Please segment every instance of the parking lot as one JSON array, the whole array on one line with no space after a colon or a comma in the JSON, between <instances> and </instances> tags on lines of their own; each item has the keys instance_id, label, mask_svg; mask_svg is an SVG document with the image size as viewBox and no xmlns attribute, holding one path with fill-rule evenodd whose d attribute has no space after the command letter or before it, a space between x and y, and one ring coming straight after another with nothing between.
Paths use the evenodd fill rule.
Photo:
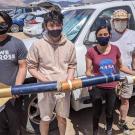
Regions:
<instances>
[{"instance_id":1,"label":"parking lot","mask_svg":"<svg viewBox=\"0 0 135 135\"><path fill-rule=\"evenodd\" d=\"M72 110L71 111L70 115L70 119L67 120L68 124L67 125L66 135L92 135L92 122L91 124L92 118L92 108L87 108L82 110L81 110L77 112L76 112ZM132 125L132 121L134 120L135 116L135 98L132 98L131 102L130 100L130 108L129 113L127 118L128 126L130 127L131 131L131 135L135 135L135 126ZM113 135L123 135L121 131L119 130L117 126L118 119L119 113L118 115L118 110L116 110L115 113L115 119L113 127ZM104 131L105 125L104 125L105 123L105 119L104 112L101 117L100 123L99 134L100 135L105 135L105 129ZM51 131L49 135L59 135L58 133L58 129L56 128L55 130Z\"/></svg>"},{"instance_id":2,"label":"parking lot","mask_svg":"<svg viewBox=\"0 0 135 135\"><path fill-rule=\"evenodd\" d=\"M90 4L88 8L88 4L84 5L81 7L74 5L68 8L62 9L62 13L64 14L65 21L63 21L64 27L63 31L70 41L71 40L75 45L76 47L77 60L78 58L77 64L80 67L77 67L77 76L84 76L85 70L85 62L84 57L88 48L95 43L95 31L98 25L99 20L102 18L108 19L106 20L111 23L111 18L114 11L120 8L129 12L130 18L128 25L128 29L135 30L134 22L135 18L134 12L135 2L131 2L127 1L122 2L120 1L119 3L111 2L107 4L102 3L98 5ZM85 90L80 89L71 97L74 97L74 106L71 107L69 120L67 118L67 126L65 135L92 135L92 108L88 108L82 109L85 105L85 96L87 100L88 92ZM36 36L32 37L24 34L24 33L32 35L39 35L43 32L44 28L44 21L43 16L39 16L36 11L33 15L33 13L26 13L27 14L24 18L22 17L25 13L23 12L18 16L15 15L17 10L10 15L17 16L12 19L13 24L9 32L16 32L18 33L8 33L11 35L23 40L28 50L31 45L37 39ZM26 98L27 103L24 102L24 113L25 111L24 117L20 116L26 121L23 128L33 132L33 128L34 129L38 130L38 123L40 119L39 116L39 109L37 104L30 97L31 101ZM135 125L132 125L133 120L135 119L135 97L130 98L130 107L127 119L127 124L131 132L131 135L135 135ZM115 110L113 129L113 135L124 135L117 126L119 118L119 112L118 110L119 106L117 106ZM103 112L100 120L99 127L99 131L98 135L105 135L105 126L106 120L105 113ZM54 122L50 124L56 127L49 131L49 135L59 135L58 128ZM23 135L40 135L38 134L27 133L24 129ZM32 120L37 117L37 123L34 123ZM71 109L76 107L79 111L74 111L75 110ZM27 77L29 78L29 73L27 73ZM25 8L21 11L25 11L26 6ZM20 33L19 31L24 31ZM35 97L36 99L36 94ZM25 118L26 115L26 120Z\"/></svg>"},{"instance_id":3,"label":"parking lot","mask_svg":"<svg viewBox=\"0 0 135 135\"><path fill-rule=\"evenodd\" d=\"M71 118L67 120L67 126L66 135L92 135L92 122L91 124L92 118L92 108L87 108L76 112L71 109L70 117ZM135 135L135 126L132 125L132 121L134 120L135 116L135 98L133 97L130 101L130 108L129 113L127 119L128 124L131 130L131 135ZM113 134L116 135L123 135L121 131L119 130L117 126L119 114L118 110L116 108L115 114L115 118L113 128ZM105 126L105 117L103 112L100 122L99 135L103 135L105 134L104 130ZM12 35L19 38L20 39L27 39L31 38L27 36L20 32L21 33L14 33L10 34ZM56 128L52 131L51 131L49 135L58 135L58 129ZM27 135L31 135L29 134L24 134Z\"/></svg>"},{"instance_id":4,"label":"parking lot","mask_svg":"<svg viewBox=\"0 0 135 135\"><path fill-rule=\"evenodd\" d=\"M88 108L86 109L81 110L77 112L76 112L72 110L71 111L70 115L70 119L67 120L68 122L66 133L66 135L92 135L92 122L91 124L92 118L92 108ZM135 126L132 125L132 121L134 120L135 114L135 98L132 98L131 102L130 100L130 108L129 113L127 118L128 126L129 126L131 131L131 135L135 135ZM115 118L113 128L113 135L123 135L121 131L118 129L117 125L119 114L117 109L115 112ZM105 129L104 131L105 125L104 126L105 122L105 119L104 112L101 117L100 123L99 134L100 135L105 135ZM50 134L48 135L59 135L57 129L53 130L55 131L50 132Z\"/></svg>"},{"instance_id":5,"label":"parking lot","mask_svg":"<svg viewBox=\"0 0 135 135\"><path fill-rule=\"evenodd\" d=\"M67 125L66 135L92 135L92 122L91 124L92 118L92 108L88 108L81 110L77 112L71 110L70 119L67 120L68 124ZM135 135L135 128L132 124L133 119L134 121L135 113L135 98L133 98L130 103L130 108L127 120L129 126L131 130L131 135ZM113 129L113 134L116 135L122 135L121 131L119 130L117 126L118 118L119 114L117 109L115 115L115 119ZM103 112L103 116L101 117L100 124L99 135L102 135L106 134L104 132L105 124L104 126L105 121L105 117ZM21 33L14 33L10 35L12 35L20 39L27 39L31 38L27 36L20 32ZM58 130L56 127L56 129L50 132L50 135L58 135Z\"/></svg>"}]
</instances>

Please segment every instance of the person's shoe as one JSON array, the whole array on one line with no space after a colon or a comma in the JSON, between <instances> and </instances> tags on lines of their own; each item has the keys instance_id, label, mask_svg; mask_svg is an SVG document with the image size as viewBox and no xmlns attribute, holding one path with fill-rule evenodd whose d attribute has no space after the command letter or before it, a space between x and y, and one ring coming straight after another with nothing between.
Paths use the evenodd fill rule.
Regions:
<instances>
[{"instance_id":1,"label":"person's shoe","mask_svg":"<svg viewBox=\"0 0 135 135\"><path fill-rule=\"evenodd\" d=\"M112 129L108 130L106 130L106 135L112 135Z\"/></svg>"},{"instance_id":2,"label":"person's shoe","mask_svg":"<svg viewBox=\"0 0 135 135\"><path fill-rule=\"evenodd\" d=\"M118 125L119 129L121 129L122 130L124 135L130 135L130 131L125 121L124 123L120 122L119 122Z\"/></svg>"}]
</instances>

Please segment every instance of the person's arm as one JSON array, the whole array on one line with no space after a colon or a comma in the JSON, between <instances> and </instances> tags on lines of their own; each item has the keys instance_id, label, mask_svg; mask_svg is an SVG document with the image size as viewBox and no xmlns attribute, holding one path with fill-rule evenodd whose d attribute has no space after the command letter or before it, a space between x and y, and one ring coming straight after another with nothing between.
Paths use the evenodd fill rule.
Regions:
<instances>
[{"instance_id":1,"label":"person's arm","mask_svg":"<svg viewBox=\"0 0 135 135\"><path fill-rule=\"evenodd\" d=\"M92 60L89 58L88 58L87 54L85 57L86 65L86 72L85 73L87 77L92 76L93 76L92 70L93 70ZM88 89L88 91L91 91L92 90L92 86L89 86Z\"/></svg>"},{"instance_id":2,"label":"person's arm","mask_svg":"<svg viewBox=\"0 0 135 135\"><path fill-rule=\"evenodd\" d=\"M67 80L73 80L74 78L75 69L73 68L69 69L68 68L67 75L68 73Z\"/></svg>"},{"instance_id":3,"label":"person's arm","mask_svg":"<svg viewBox=\"0 0 135 135\"><path fill-rule=\"evenodd\" d=\"M26 76L27 70L27 65L26 61L27 51L28 53L27 49L24 44L21 40L17 40L16 43L17 54L18 64L18 71L15 82L15 85L19 85L23 84L24 81Z\"/></svg>"},{"instance_id":4,"label":"person's arm","mask_svg":"<svg viewBox=\"0 0 135 135\"><path fill-rule=\"evenodd\" d=\"M131 66L132 64L132 69L135 70L135 49L132 54L132 63Z\"/></svg>"},{"instance_id":5,"label":"person's arm","mask_svg":"<svg viewBox=\"0 0 135 135\"><path fill-rule=\"evenodd\" d=\"M85 55L86 65L86 73L85 71L86 76L92 76L93 75L92 72L92 66L93 68L92 64L92 60L90 59L86 56Z\"/></svg>"},{"instance_id":6,"label":"person's arm","mask_svg":"<svg viewBox=\"0 0 135 135\"><path fill-rule=\"evenodd\" d=\"M76 68L77 64L76 57L76 53L74 45L73 45L71 49L73 49L69 52L71 52L70 55L68 67L67 74L67 80L73 80L74 79L74 75Z\"/></svg>"},{"instance_id":7,"label":"person's arm","mask_svg":"<svg viewBox=\"0 0 135 135\"><path fill-rule=\"evenodd\" d=\"M39 61L39 55L38 48L34 45L32 45L32 46L29 50L28 54L27 59L28 70L31 75L37 79L42 82L46 82L47 80L47 79L43 74L38 71Z\"/></svg>"},{"instance_id":8,"label":"person's arm","mask_svg":"<svg viewBox=\"0 0 135 135\"><path fill-rule=\"evenodd\" d=\"M117 61L117 65L120 71L121 71L127 74L131 75L135 75L135 71L132 70L122 64L122 61L120 57Z\"/></svg>"},{"instance_id":9,"label":"person's arm","mask_svg":"<svg viewBox=\"0 0 135 135\"><path fill-rule=\"evenodd\" d=\"M24 59L22 60L18 60L19 67L18 72L16 78L15 85L20 85L24 82L26 75L27 71L27 67L26 60Z\"/></svg>"}]
</instances>

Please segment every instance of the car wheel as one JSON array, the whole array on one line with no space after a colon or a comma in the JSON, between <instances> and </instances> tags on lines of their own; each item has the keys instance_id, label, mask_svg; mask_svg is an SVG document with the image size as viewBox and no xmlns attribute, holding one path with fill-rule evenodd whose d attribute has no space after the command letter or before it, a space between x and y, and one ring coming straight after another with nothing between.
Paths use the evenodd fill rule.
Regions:
<instances>
[{"instance_id":1,"label":"car wheel","mask_svg":"<svg viewBox=\"0 0 135 135\"><path fill-rule=\"evenodd\" d=\"M38 100L36 95L32 95L28 98L30 99L25 98L28 100L24 101L24 103L26 107L25 107L27 110L27 120L26 124L25 129L27 133L31 133L38 134L39 132L39 131L40 115L38 106L37 104ZM50 129L48 130L55 130L57 128L57 124L56 115L54 112L53 115L50 125Z\"/></svg>"},{"instance_id":2,"label":"car wheel","mask_svg":"<svg viewBox=\"0 0 135 135\"><path fill-rule=\"evenodd\" d=\"M12 31L10 32L16 33L14 32L19 32L20 28L19 29L19 25L15 24L13 24L10 29Z\"/></svg>"}]
</instances>

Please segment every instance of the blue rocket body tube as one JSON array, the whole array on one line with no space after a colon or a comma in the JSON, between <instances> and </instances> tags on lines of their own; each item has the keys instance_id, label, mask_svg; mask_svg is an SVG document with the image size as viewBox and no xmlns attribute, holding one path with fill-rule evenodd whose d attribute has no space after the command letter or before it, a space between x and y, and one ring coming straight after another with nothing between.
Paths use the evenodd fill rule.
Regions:
<instances>
[{"instance_id":1,"label":"blue rocket body tube","mask_svg":"<svg viewBox=\"0 0 135 135\"><path fill-rule=\"evenodd\" d=\"M82 79L81 79L83 83L82 82L82 87L86 87L98 84L107 83L115 81L120 81L121 78L119 74L109 74L111 75L98 76L86 77Z\"/></svg>"},{"instance_id":2,"label":"blue rocket body tube","mask_svg":"<svg viewBox=\"0 0 135 135\"><path fill-rule=\"evenodd\" d=\"M82 88L98 84L106 83L116 81L120 81L121 79L120 75L118 74L111 74L107 76L105 75L104 77L103 75L99 76L86 77L78 79L75 79L70 81L58 82L57 81L42 83L35 83L21 85L15 86L14 85L11 89L11 94L14 95L22 95L38 93L43 92L62 91L60 92L62 92L70 90L73 90L78 88Z\"/></svg>"},{"instance_id":3,"label":"blue rocket body tube","mask_svg":"<svg viewBox=\"0 0 135 135\"><path fill-rule=\"evenodd\" d=\"M43 83L35 83L20 85L12 87L11 92L13 95L24 95L32 93L35 94L33 93L48 92L57 91L57 82L55 81L51 82Z\"/></svg>"}]
</instances>

